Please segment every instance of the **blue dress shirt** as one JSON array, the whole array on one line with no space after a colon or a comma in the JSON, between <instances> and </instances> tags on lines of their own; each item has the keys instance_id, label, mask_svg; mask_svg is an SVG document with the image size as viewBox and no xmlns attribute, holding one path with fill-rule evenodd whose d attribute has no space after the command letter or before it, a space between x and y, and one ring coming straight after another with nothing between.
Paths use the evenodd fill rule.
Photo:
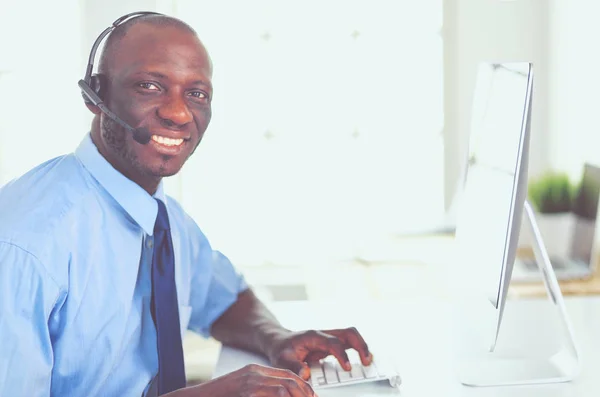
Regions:
<instances>
[{"instance_id":1,"label":"blue dress shirt","mask_svg":"<svg viewBox=\"0 0 600 397\"><path fill-rule=\"evenodd\" d=\"M88 396L124 396L139 397L145 394L157 372L156 332L150 312L153 229L157 213L157 203L146 191L114 169L99 153L88 133L75 152L43 163L19 178L0 188L0 396ZM182 334L187 328L207 337L213 322L232 304L247 285L226 257L213 249L197 225L172 198L165 196L161 182L155 197L166 203L171 225L175 257L177 291Z\"/></svg>"}]
</instances>

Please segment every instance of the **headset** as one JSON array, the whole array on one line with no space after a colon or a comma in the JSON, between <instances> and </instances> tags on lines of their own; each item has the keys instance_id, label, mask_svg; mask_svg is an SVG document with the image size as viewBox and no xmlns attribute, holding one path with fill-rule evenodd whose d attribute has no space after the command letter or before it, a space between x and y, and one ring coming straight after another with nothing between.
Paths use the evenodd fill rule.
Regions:
<instances>
[{"instance_id":1,"label":"headset","mask_svg":"<svg viewBox=\"0 0 600 397\"><path fill-rule=\"evenodd\" d=\"M133 128L114 113L104 104L103 97L105 82L105 77L100 74L93 74L94 61L97 50L104 38L116 28L120 25L134 18L147 15L164 15L156 12L134 12L125 15L119 18L109 27L104 30L98 37L94 43L91 50L86 70L85 77L78 82L85 103L89 105L95 105L107 116L127 130L132 133L134 140L141 144L147 144L150 140L151 134L146 128Z\"/></svg>"}]
</instances>

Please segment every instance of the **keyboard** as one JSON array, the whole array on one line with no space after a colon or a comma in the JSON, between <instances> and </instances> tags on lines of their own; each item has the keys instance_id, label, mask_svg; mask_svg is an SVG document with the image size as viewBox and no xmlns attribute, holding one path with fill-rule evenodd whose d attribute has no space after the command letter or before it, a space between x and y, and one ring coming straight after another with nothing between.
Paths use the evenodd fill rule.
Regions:
<instances>
[{"instance_id":1,"label":"keyboard","mask_svg":"<svg viewBox=\"0 0 600 397\"><path fill-rule=\"evenodd\" d=\"M352 368L350 371L345 371L334 357L330 356L311 366L311 376L310 380L311 386L315 389L325 388L370 382L387 381L392 387L396 387L400 385L401 381L399 374L393 366L383 360L377 360L375 357L373 361L369 366L362 365L357 353L354 358L349 350L348 354Z\"/></svg>"}]
</instances>

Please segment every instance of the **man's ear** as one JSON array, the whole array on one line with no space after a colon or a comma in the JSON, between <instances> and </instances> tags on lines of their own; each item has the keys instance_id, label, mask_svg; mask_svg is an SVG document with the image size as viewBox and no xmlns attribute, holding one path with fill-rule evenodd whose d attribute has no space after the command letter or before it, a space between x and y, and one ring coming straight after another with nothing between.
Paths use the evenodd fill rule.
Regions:
<instances>
[{"instance_id":1,"label":"man's ear","mask_svg":"<svg viewBox=\"0 0 600 397\"><path fill-rule=\"evenodd\" d=\"M102 112L101 111L99 107L90 103L86 103L86 106L93 114L98 115Z\"/></svg>"}]
</instances>

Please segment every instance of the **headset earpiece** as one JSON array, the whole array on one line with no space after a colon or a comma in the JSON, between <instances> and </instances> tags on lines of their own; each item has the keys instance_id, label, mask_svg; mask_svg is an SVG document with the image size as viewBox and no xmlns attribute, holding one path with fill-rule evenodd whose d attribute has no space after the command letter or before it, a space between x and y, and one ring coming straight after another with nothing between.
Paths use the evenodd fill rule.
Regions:
<instances>
[{"instance_id":1,"label":"headset earpiece","mask_svg":"<svg viewBox=\"0 0 600 397\"><path fill-rule=\"evenodd\" d=\"M104 82L105 80L102 75L98 74L95 74L91 76L90 82L90 86L95 93L97 94L100 99L104 101L105 100L104 96L105 88Z\"/></svg>"},{"instance_id":2,"label":"headset earpiece","mask_svg":"<svg viewBox=\"0 0 600 397\"><path fill-rule=\"evenodd\" d=\"M103 96L103 85L102 80L100 76L94 73L89 79L89 84L84 80L80 80L79 85L82 90L82 96L86 105L96 105L104 100Z\"/></svg>"}]
</instances>

